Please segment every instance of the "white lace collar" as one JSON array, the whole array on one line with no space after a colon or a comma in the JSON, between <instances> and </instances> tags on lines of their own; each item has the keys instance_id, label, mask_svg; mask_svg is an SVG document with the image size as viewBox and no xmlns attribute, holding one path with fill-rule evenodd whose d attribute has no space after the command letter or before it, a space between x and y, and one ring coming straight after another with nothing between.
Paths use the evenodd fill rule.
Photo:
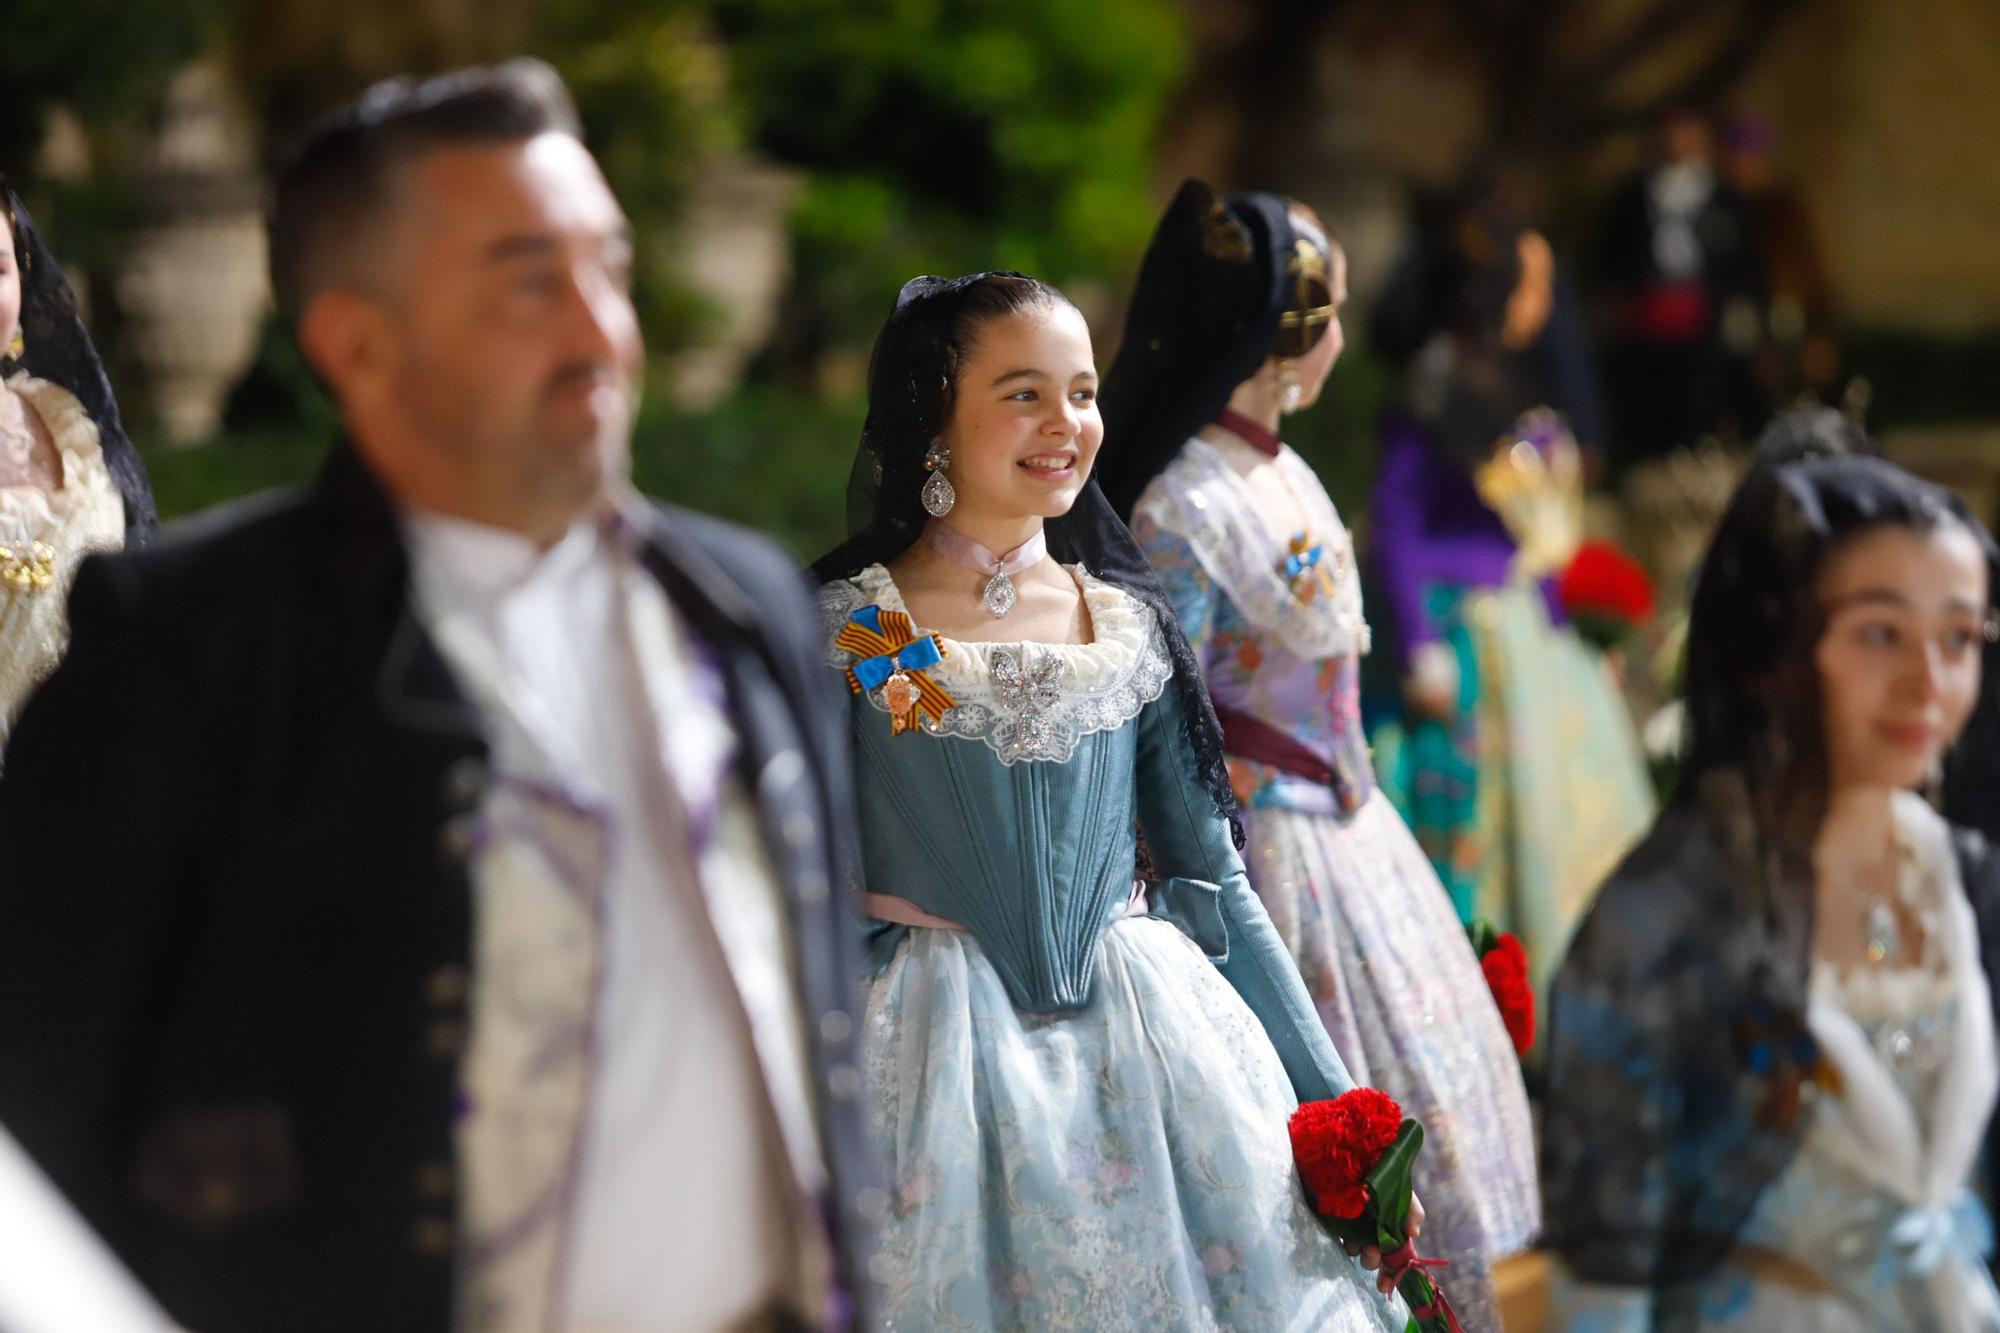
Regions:
<instances>
[{"instance_id":1,"label":"white lace collar","mask_svg":"<svg viewBox=\"0 0 2000 1333\"><path fill-rule=\"evenodd\" d=\"M1911 1105L1854 1018L1841 1007L1830 971L1816 967L1807 1010L1807 1025L1842 1078L1842 1090L1834 1107L1822 1107L1812 1130L1813 1141L1847 1167L1911 1204L1940 1205L1957 1194L1972 1171L2000 1082L1988 985L1978 953L1977 927L1959 872L1947 824L1914 793L1896 794L1897 833L1915 864L1915 881L1932 916L1944 972L1956 990L1940 1084L1927 1117Z\"/></svg>"},{"instance_id":2,"label":"white lace collar","mask_svg":"<svg viewBox=\"0 0 2000 1333\"><path fill-rule=\"evenodd\" d=\"M62 486L48 492L36 487L0 487L0 539L38 538L55 525L79 502L92 500L112 484L102 454L98 429L80 402L62 386L21 372L7 380L7 387L22 397L46 427L61 460ZM23 529L16 534L4 531L11 526Z\"/></svg>"},{"instance_id":3,"label":"white lace collar","mask_svg":"<svg viewBox=\"0 0 2000 1333\"><path fill-rule=\"evenodd\" d=\"M1173 668L1153 611L1128 593L1075 567L1095 636L1090 644L965 642L940 636L944 659L926 672L956 702L932 732L984 741L1005 764L1034 760L1067 762L1083 736L1121 727L1162 694ZM886 567L876 564L822 588L819 599L830 664L845 669L854 656L832 645L839 628L854 611L869 605L908 614L908 608ZM886 714L886 705L873 694L869 701Z\"/></svg>"},{"instance_id":4,"label":"white lace collar","mask_svg":"<svg viewBox=\"0 0 2000 1333\"><path fill-rule=\"evenodd\" d=\"M1277 640L1292 655L1307 662L1368 653L1371 645L1352 540L1319 479L1293 449L1282 446L1276 460L1309 523L1309 537L1321 546L1333 579L1333 595L1302 602L1277 569L1285 553L1254 508L1244 480L1209 440L1192 436L1141 497L1136 509L1163 530L1188 542L1207 575L1230 600L1252 630Z\"/></svg>"}]
</instances>

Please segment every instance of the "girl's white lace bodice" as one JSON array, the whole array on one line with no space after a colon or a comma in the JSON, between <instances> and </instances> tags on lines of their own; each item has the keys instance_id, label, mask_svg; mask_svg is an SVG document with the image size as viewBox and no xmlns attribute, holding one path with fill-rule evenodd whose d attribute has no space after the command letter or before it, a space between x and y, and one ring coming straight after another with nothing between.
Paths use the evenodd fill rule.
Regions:
<instances>
[{"instance_id":1,"label":"girl's white lace bodice","mask_svg":"<svg viewBox=\"0 0 2000 1333\"><path fill-rule=\"evenodd\" d=\"M32 555L35 543L45 547L55 577L44 587L23 587L10 580L0 580L0 743L4 743L8 725L29 693L54 668L67 642L66 600L77 567L88 553L122 548L126 521L122 497L104 462L97 428L76 398L59 386L23 373L10 378L6 386L24 399L49 431L61 461L61 485L53 490L21 486L0 488L0 543L20 556Z\"/></svg>"}]
</instances>

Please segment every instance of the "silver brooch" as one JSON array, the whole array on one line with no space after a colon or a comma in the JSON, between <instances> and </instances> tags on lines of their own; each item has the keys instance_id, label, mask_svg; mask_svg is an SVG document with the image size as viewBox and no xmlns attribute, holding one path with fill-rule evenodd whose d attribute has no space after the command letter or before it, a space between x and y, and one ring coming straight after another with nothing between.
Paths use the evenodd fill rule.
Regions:
<instances>
[{"instance_id":1,"label":"silver brooch","mask_svg":"<svg viewBox=\"0 0 2000 1333\"><path fill-rule=\"evenodd\" d=\"M1022 654L1011 648L1000 648L993 651L992 674L996 697L1007 715L998 736L1003 759L1011 760L1050 752L1055 738L1055 723L1051 714L1061 697L1060 683L1064 667L1063 659L1051 653L1032 666L1025 665Z\"/></svg>"}]
</instances>

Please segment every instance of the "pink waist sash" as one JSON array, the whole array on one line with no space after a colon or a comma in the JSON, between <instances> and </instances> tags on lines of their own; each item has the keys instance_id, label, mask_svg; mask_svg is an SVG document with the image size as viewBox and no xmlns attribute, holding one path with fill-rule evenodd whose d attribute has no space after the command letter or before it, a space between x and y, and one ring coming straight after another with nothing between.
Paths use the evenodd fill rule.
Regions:
<instances>
[{"instance_id":1,"label":"pink waist sash","mask_svg":"<svg viewBox=\"0 0 2000 1333\"><path fill-rule=\"evenodd\" d=\"M861 896L863 911L869 918L906 926L963 932L965 926L927 911L907 899L897 896L864 891ZM1124 916L1143 916L1149 911L1145 883L1135 879Z\"/></svg>"}]
</instances>

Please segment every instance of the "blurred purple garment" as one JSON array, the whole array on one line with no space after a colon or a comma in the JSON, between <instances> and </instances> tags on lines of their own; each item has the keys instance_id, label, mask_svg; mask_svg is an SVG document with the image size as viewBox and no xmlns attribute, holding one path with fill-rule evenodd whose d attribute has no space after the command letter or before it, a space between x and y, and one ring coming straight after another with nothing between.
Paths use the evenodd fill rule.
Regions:
<instances>
[{"instance_id":1,"label":"blurred purple garment","mask_svg":"<svg viewBox=\"0 0 2000 1333\"><path fill-rule=\"evenodd\" d=\"M1473 588L1499 588L1507 583L1516 545L1499 517L1480 498L1468 471L1435 448L1428 433L1411 417L1397 412L1385 420L1375 485L1371 495L1372 530L1369 565L1388 611L1387 626L1393 630L1391 648L1399 667L1406 673L1415 650L1442 637L1425 610L1425 589L1435 582Z\"/></svg>"}]
</instances>

